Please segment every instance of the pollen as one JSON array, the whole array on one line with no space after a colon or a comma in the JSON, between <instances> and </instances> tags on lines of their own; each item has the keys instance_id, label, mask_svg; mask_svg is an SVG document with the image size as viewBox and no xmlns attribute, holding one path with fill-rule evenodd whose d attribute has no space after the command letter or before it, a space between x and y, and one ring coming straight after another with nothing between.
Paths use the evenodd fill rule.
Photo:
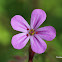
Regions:
<instances>
[{"instance_id":1,"label":"pollen","mask_svg":"<svg viewBox=\"0 0 62 62\"><path fill-rule=\"evenodd\" d=\"M30 35L34 35L35 33L34 29L31 29L29 32Z\"/></svg>"}]
</instances>

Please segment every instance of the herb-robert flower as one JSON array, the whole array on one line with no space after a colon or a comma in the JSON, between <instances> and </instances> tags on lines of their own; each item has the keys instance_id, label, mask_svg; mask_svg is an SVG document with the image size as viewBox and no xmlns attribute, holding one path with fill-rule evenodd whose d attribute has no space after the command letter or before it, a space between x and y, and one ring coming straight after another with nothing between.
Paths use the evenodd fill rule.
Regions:
<instances>
[{"instance_id":1,"label":"herb-robert flower","mask_svg":"<svg viewBox=\"0 0 62 62\"><path fill-rule=\"evenodd\" d=\"M37 9L33 10L33 11L31 15L31 19L30 26L29 25L25 19L21 16L19 15L15 15L11 20L11 25L14 30L19 31L24 33L21 33L17 34L12 37L12 41L11 42L14 48L17 49L22 49L24 46L25 48L25 46L29 40L30 39L31 48L34 52L39 54L44 53L47 47L47 45L44 41L44 40L48 41L52 41L56 36L56 32L55 28L51 26L46 26L41 28L37 28L45 21L46 17L46 13L41 9Z\"/></svg>"}]
</instances>

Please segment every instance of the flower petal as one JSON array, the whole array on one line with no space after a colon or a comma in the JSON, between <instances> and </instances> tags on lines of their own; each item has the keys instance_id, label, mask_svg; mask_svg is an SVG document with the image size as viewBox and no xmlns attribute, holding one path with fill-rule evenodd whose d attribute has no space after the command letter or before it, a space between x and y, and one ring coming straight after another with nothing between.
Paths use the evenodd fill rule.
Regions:
<instances>
[{"instance_id":1,"label":"flower petal","mask_svg":"<svg viewBox=\"0 0 62 62\"><path fill-rule=\"evenodd\" d=\"M40 28L35 31L37 31L39 36L43 39L49 41L53 40L56 36L56 31L54 27L50 26L47 26Z\"/></svg>"},{"instance_id":2,"label":"flower petal","mask_svg":"<svg viewBox=\"0 0 62 62\"><path fill-rule=\"evenodd\" d=\"M30 29L30 27L26 20L21 16L19 15L15 15L11 20L11 24L14 30L20 31L23 32L27 32L27 29Z\"/></svg>"},{"instance_id":3,"label":"flower petal","mask_svg":"<svg viewBox=\"0 0 62 62\"><path fill-rule=\"evenodd\" d=\"M27 43L29 39L29 36L26 36L26 33L20 33L18 34L13 36L12 41L13 42L11 42L14 48L17 49L22 49Z\"/></svg>"},{"instance_id":4,"label":"flower petal","mask_svg":"<svg viewBox=\"0 0 62 62\"><path fill-rule=\"evenodd\" d=\"M36 34L35 35L30 37L31 47L34 52L39 54L44 53L47 47L46 43Z\"/></svg>"},{"instance_id":5,"label":"flower petal","mask_svg":"<svg viewBox=\"0 0 62 62\"><path fill-rule=\"evenodd\" d=\"M31 17L31 27L32 29L36 29L45 21L46 17L46 13L41 9L36 9L32 12Z\"/></svg>"}]
</instances>

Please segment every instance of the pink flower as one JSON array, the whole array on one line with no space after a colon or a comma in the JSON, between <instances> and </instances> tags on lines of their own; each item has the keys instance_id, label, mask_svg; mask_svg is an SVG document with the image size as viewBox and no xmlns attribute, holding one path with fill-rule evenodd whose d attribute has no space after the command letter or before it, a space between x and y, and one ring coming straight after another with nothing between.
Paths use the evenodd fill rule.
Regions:
<instances>
[{"instance_id":1,"label":"pink flower","mask_svg":"<svg viewBox=\"0 0 62 62\"><path fill-rule=\"evenodd\" d=\"M44 53L47 47L46 42L45 44L44 40L49 41L53 40L56 36L56 32L55 28L51 26L46 26L41 28L37 28L45 21L46 17L46 13L41 9L36 9L32 12L31 17L31 22L29 27L29 24L27 22L23 17L19 15L15 15L11 20L11 24L13 29L17 31L23 32L24 33L20 33L18 34L13 36L12 38L12 42L11 42L14 48L17 49L22 49L24 46L25 48L25 46L29 40L30 38L30 41L31 47L34 52L39 54Z\"/></svg>"}]
</instances>

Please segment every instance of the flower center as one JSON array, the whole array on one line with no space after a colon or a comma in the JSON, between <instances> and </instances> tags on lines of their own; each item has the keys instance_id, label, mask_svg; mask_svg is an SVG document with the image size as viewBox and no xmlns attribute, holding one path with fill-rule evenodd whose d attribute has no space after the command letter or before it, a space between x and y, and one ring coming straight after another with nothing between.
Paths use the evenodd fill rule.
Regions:
<instances>
[{"instance_id":1,"label":"flower center","mask_svg":"<svg viewBox=\"0 0 62 62\"><path fill-rule=\"evenodd\" d=\"M30 35L34 35L35 33L34 29L31 29L29 32Z\"/></svg>"}]
</instances>

